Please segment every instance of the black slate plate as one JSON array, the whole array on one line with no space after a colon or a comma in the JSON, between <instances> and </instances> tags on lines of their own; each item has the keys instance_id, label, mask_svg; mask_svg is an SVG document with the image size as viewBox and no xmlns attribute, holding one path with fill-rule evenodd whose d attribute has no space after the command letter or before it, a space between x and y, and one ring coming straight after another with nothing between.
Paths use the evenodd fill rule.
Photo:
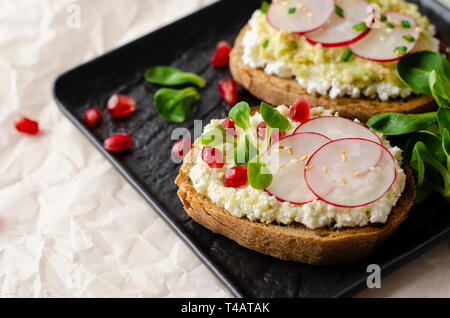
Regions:
<instances>
[{"instance_id":1,"label":"black slate plate","mask_svg":"<svg viewBox=\"0 0 450 318\"><path fill-rule=\"evenodd\" d=\"M208 81L208 86L200 91L202 99L193 116L206 123L212 118L224 118L229 109L220 99L216 86L218 79L231 76L228 69L217 69L209 66L209 60L219 40L227 40L232 43L238 32L259 5L261 0L232 1L226 0L219 2L61 75L54 83L54 96L62 111L155 209L160 215L225 285L235 296L268 297L329 297L350 296L365 288L367 265L373 263L381 265L382 275L386 275L437 244L450 234L450 219L449 206L439 197L430 198L425 204L415 207L398 233L387 242L386 246L370 258L348 265L328 267L308 265L278 260L243 248L227 238L214 234L191 220L184 211L176 195L177 188L173 183L179 167L170 160L171 131L178 126L193 129L193 120L181 125L169 124L159 117L153 106L152 98L157 87L144 82L143 73L148 66L159 64L170 65L200 74ZM136 97L138 107L135 113L123 119L112 119L106 112L106 100L114 93L126 93ZM134 145L132 149L122 153L110 154L103 149L102 141L116 131L126 131L133 137ZM445 8L430 0L422 1L423 8L440 30L448 31L449 13ZM85 126L82 118L84 110L90 107L99 107L103 113L103 122L95 128ZM258 100L241 90L239 99L258 105ZM446 33L448 44L450 38Z\"/></svg>"}]
</instances>

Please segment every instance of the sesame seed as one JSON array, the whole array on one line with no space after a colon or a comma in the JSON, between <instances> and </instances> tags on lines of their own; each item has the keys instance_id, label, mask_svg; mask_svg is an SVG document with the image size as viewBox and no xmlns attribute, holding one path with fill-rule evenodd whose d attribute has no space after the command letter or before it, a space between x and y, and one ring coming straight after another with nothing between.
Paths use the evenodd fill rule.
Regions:
<instances>
[{"instance_id":1,"label":"sesame seed","mask_svg":"<svg viewBox=\"0 0 450 318\"><path fill-rule=\"evenodd\" d=\"M309 170L313 168L313 166L311 165L307 165L309 166L305 166L305 170Z\"/></svg>"},{"instance_id":2,"label":"sesame seed","mask_svg":"<svg viewBox=\"0 0 450 318\"><path fill-rule=\"evenodd\" d=\"M301 161L305 161L308 160L308 156L304 155L306 156L302 156L300 159Z\"/></svg>"},{"instance_id":3,"label":"sesame seed","mask_svg":"<svg viewBox=\"0 0 450 318\"><path fill-rule=\"evenodd\" d=\"M355 177L355 178L360 176L361 175L360 171L356 171L358 172L355 172L353 176Z\"/></svg>"},{"instance_id":4,"label":"sesame seed","mask_svg":"<svg viewBox=\"0 0 450 318\"><path fill-rule=\"evenodd\" d=\"M290 159L290 162L294 164L298 163L299 161L296 159Z\"/></svg>"},{"instance_id":5,"label":"sesame seed","mask_svg":"<svg viewBox=\"0 0 450 318\"><path fill-rule=\"evenodd\" d=\"M322 167L323 172L326 174L327 174L328 170L328 168L324 166L325 167Z\"/></svg>"},{"instance_id":6,"label":"sesame seed","mask_svg":"<svg viewBox=\"0 0 450 318\"><path fill-rule=\"evenodd\" d=\"M346 179L343 177L339 177L339 181L344 184L346 184Z\"/></svg>"},{"instance_id":7,"label":"sesame seed","mask_svg":"<svg viewBox=\"0 0 450 318\"><path fill-rule=\"evenodd\" d=\"M284 164L280 164L278 167L279 169L280 167L280 169L285 167L285 165Z\"/></svg>"},{"instance_id":8,"label":"sesame seed","mask_svg":"<svg viewBox=\"0 0 450 318\"><path fill-rule=\"evenodd\" d=\"M278 145L278 149L284 149L284 146L280 145Z\"/></svg>"},{"instance_id":9,"label":"sesame seed","mask_svg":"<svg viewBox=\"0 0 450 318\"><path fill-rule=\"evenodd\" d=\"M292 154L293 156L293 152L292 148L288 147L286 148L291 156Z\"/></svg>"},{"instance_id":10,"label":"sesame seed","mask_svg":"<svg viewBox=\"0 0 450 318\"><path fill-rule=\"evenodd\" d=\"M344 154L343 153L341 157L343 162L346 163L347 161L347 156Z\"/></svg>"},{"instance_id":11,"label":"sesame seed","mask_svg":"<svg viewBox=\"0 0 450 318\"><path fill-rule=\"evenodd\" d=\"M371 168L370 166L370 170L374 172L378 169L377 168L372 166Z\"/></svg>"}]
</instances>

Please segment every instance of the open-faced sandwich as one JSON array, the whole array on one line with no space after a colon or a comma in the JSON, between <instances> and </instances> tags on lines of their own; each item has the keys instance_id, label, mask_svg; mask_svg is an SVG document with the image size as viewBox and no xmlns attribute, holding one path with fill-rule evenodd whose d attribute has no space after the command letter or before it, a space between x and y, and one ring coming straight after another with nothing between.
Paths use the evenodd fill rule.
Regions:
<instances>
[{"instance_id":1,"label":"open-faced sandwich","mask_svg":"<svg viewBox=\"0 0 450 318\"><path fill-rule=\"evenodd\" d=\"M300 97L291 107L281 106L274 108L264 103L258 108L250 108L246 102L239 103L230 110L228 118L211 121L185 158L179 172L176 182L179 187L178 194L187 213L196 221L214 232L219 233L250 249L285 260L290 260L314 264L334 264L347 263L369 255L394 233L407 216L415 198L415 182L408 163L402 159L402 151L397 147L393 147L383 135L374 132L356 120L345 119L329 109L321 107L310 108L306 101Z\"/></svg>"},{"instance_id":2,"label":"open-faced sandwich","mask_svg":"<svg viewBox=\"0 0 450 318\"><path fill-rule=\"evenodd\" d=\"M423 112L434 108L435 104L431 97L414 93L397 75L396 69L399 60L413 52L427 50L445 53L446 47L443 41L438 40L434 26L418 10L417 5L403 0L375 0L368 2L361 0L273 0L270 5L255 11L248 23L240 32L231 54L230 65L232 73L236 81L258 98L274 105L291 104L298 96L302 96L313 106L321 105L326 108L338 110L345 117L358 118L364 122L376 113L387 112Z\"/></svg>"}]
</instances>

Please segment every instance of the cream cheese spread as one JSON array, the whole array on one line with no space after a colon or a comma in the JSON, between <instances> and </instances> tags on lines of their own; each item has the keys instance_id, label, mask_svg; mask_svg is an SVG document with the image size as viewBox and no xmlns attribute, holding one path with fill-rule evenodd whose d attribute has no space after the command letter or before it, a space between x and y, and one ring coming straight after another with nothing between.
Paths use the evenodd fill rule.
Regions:
<instances>
[{"instance_id":1,"label":"cream cheese spread","mask_svg":"<svg viewBox=\"0 0 450 318\"><path fill-rule=\"evenodd\" d=\"M345 96L356 98L363 96L370 98L378 98L383 101L399 97L405 98L412 94L412 90L400 81L396 75L396 62L381 63L354 57L348 62L342 62L340 59L346 47L325 48L318 44L314 45L309 43L303 36L273 29L267 22L265 16L261 11L257 9L249 21L249 29L244 36L242 43L244 50L242 58L244 63L250 67L264 69L265 73L283 78L295 78L299 84L310 94L317 93L330 96L332 99ZM400 0L376 0L383 9L400 9L409 14L417 20L422 31L417 45L414 51L425 50L439 51L439 41L435 37L435 28L418 11L416 5Z\"/></svg>"},{"instance_id":2,"label":"cream cheese spread","mask_svg":"<svg viewBox=\"0 0 450 318\"><path fill-rule=\"evenodd\" d=\"M385 195L376 201L365 206L354 208L347 208L337 207L318 200L302 205L297 205L287 202L281 202L266 192L255 189L248 185L240 188L227 188L222 183L222 178L228 168L233 167L232 160L228 160L223 169L211 168L203 161L199 152L194 164L190 169L189 176L196 191L209 197L216 205L225 209L232 215L240 218L245 217L252 221L267 223L289 224L295 222L300 223L311 229L321 228L326 226L343 227L355 227L364 226L370 223L385 223L392 209L396 204L405 187L406 177L401 167L402 161L402 151L397 147L392 147L383 135L379 134L384 146L392 153L396 162L397 177L393 185ZM311 117L332 115L331 111L321 107L311 108ZM250 117L251 126L256 130L259 123L263 122L261 115L257 113ZM210 124L205 127L204 132L208 131L220 124L222 120L212 120ZM287 117L289 109L285 106L278 106L277 110L282 114ZM290 120L291 126L287 134L292 133L299 124ZM225 145L216 147L222 150Z\"/></svg>"}]
</instances>

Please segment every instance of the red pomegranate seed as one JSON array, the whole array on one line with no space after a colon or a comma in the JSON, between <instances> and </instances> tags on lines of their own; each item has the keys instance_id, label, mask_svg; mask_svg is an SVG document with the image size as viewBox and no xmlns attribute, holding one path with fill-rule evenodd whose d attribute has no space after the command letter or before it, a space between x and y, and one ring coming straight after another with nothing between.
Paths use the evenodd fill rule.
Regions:
<instances>
[{"instance_id":1,"label":"red pomegranate seed","mask_svg":"<svg viewBox=\"0 0 450 318\"><path fill-rule=\"evenodd\" d=\"M271 143L275 143L277 141L281 138L286 136L286 131L280 131L277 129L273 129L271 136Z\"/></svg>"},{"instance_id":2,"label":"red pomegranate seed","mask_svg":"<svg viewBox=\"0 0 450 318\"><path fill-rule=\"evenodd\" d=\"M235 81L234 80L230 78L226 78L219 81L218 86L222 99L229 105L232 106L236 103L237 99L237 85Z\"/></svg>"},{"instance_id":3,"label":"red pomegranate seed","mask_svg":"<svg viewBox=\"0 0 450 318\"><path fill-rule=\"evenodd\" d=\"M226 118L221 124L221 125L225 130L227 134L231 135L236 137L237 135L236 129L235 128L235 124L230 118Z\"/></svg>"},{"instance_id":4,"label":"red pomegranate seed","mask_svg":"<svg viewBox=\"0 0 450 318\"><path fill-rule=\"evenodd\" d=\"M202 156L202 160L210 166L208 167L215 168L223 168L224 164L225 164L224 159L222 152L218 149L209 146L205 146L202 151L201 156Z\"/></svg>"},{"instance_id":5,"label":"red pomegranate seed","mask_svg":"<svg viewBox=\"0 0 450 318\"><path fill-rule=\"evenodd\" d=\"M171 150L172 154L181 158L184 158L189 151L191 150L192 146L192 141L188 138L184 138L174 143Z\"/></svg>"},{"instance_id":6,"label":"red pomegranate seed","mask_svg":"<svg viewBox=\"0 0 450 318\"><path fill-rule=\"evenodd\" d=\"M210 64L214 66L224 66L228 64L229 60L230 53L232 48L231 48L230 44L225 41L222 41L218 43L216 52L214 54L210 60Z\"/></svg>"},{"instance_id":7,"label":"red pomegranate seed","mask_svg":"<svg viewBox=\"0 0 450 318\"><path fill-rule=\"evenodd\" d=\"M300 97L295 100L290 109L288 115L291 120L298 122L304 122L308 120L310 116L310 109L309 104L304 98Z\"/></svg>"},{"instance_id":8,"label":"red pomegranate seed","mask_svg":"<svg viewBox=\"0 0 450 318\"><path fill-rule=\"evenodd\" d=\"M124 133L116 133L104 141L104 148L107 150L112 152L125 150L130 148L132 145L132 140L130 136L128 134Z\"/></svg>"},{"instance_id":9,"label":"red pomegranate seed","mask_svg":"<svg viewBox=\"0 0 450 318\"><path fill-rule=\"evenodd\" d=\"M260 140L263 141L265 138L266 129L267 125L265 122L261 122L257 127L257 134Z\"/></svg>"},{"instance_id":10,"label":"red pomegranate seed","mask_svg":"<svg viewBox=\"0 0 450 318\"><path fill-rule=\"evenodd\" d=\"M247 184L248 182L247 170L247 166L243 165L233 167L227 170L223 177L222 181L224 186L226 187L230 187L237 188Z\"/></svg>"},{"instance_id":11,"label":"red pomegranate seed","mask_svg":"<svg viewBox=\"0 0 450 318\"><path fill-rule=\"evenodd\" d=\"M279 131L279 130L275 128L276 129L272 129L271 138L270 142L273 143L277 141L281 138L285 136L286 136L286 131ZM267 124L265 122L261 122L257 127L257 134L260 140L263 141L265 138Z\"/></svg>"},{"instance_id":12,"label":"red pomegranate seed","mask_svg":"<svg viewBox=\"0 0 450 318\"><path fill-rule=\"evenodd\" d=\"M84 114L84 117L86 124L90 126L94 126L101 118L101 113L99 109L95 108L89 108L91 109L87 109Z\"/></svg>"},{"instance_id":13,"label":"red pomegranate seed","mask_svg":"<svg viewBox=\"0 0 450 318\"><path fill-rule=\"evenodd\" d=\"M125 116L133 112L135 109L136 102L134 98L128 95L117 94L113 94L110 98L107 103L107 107L108 111L112 117L120 117Z\"/></svg>"},{"instance_id":14,"label":"red pomegranate seed","mask_svg":"<svg viewBox=\"0 0 450 318\"><path fill-rule=\"evenodd\" d=\"M15 128L19 131L26 134L35 135L39 133L39 126L38 122L32 120L23 116L20 115L15 118Z\"/></svg>"}]
</instances>

